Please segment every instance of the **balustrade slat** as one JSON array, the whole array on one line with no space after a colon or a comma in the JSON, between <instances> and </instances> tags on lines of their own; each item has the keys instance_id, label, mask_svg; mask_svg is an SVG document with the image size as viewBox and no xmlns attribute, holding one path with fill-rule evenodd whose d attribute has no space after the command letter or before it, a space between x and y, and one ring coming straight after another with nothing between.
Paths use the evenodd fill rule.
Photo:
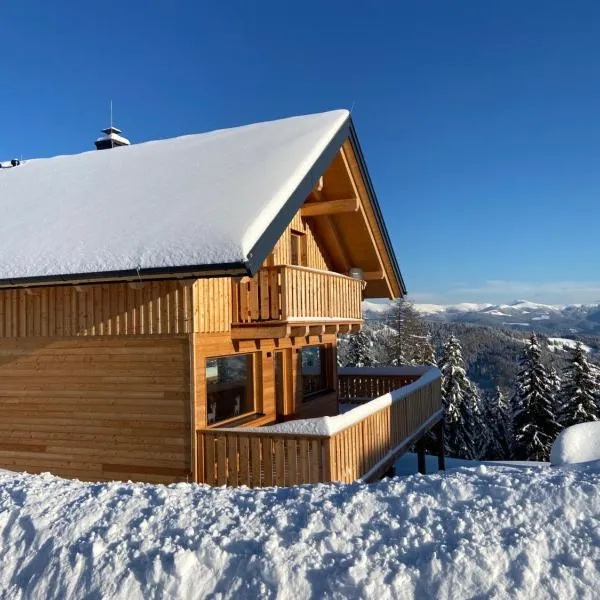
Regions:
<instances>
[{"instance_id":1,"label":"balustrade slat","mask_svg":"<svg viewBox=\"0 0 600 600\"><path fill-rule=\"evenodd\" d=\"M252 474L251 485L254 487L261 487L261 468L262 464L261 457L261 440L257 437L253 437L250 442L251 458Z\"/></svg>"},{"instance_id":2,"label":"balustrade slat","mask_svg":"<svg viewBox=\"0 0 600 600\"><path fill-rule=\"evenodd\" d=\"M238 438L234 435L227 435L228 453L228 464L227 483L231 486L238 486L238 444L237 446Z\"/></svg>"},{"instance_id":3,"label":"balustrade slat","mask_svg":"<svg viewBox=\"0 0 600 600\"><path fill-rule=\"evenodd\" d=\"M272 486L274 482L273 473L273 441L269 438L263 438L262 442L264 481L264 486Z\"/></svg>"},{"instance_id":4,"label":"balustrade slat","mask_svg":"<svg viewBox=\"0 0 600 600\"><path fill-rule=\"evenodd\" d=\"M239 459L240 463L239 468L239 477L240 485L250 485L250 478L249 474L250 466L249 462L250 458L249 445L249 438L244 436L240 438L239 443Z\"/></svg>"}]
</instances>

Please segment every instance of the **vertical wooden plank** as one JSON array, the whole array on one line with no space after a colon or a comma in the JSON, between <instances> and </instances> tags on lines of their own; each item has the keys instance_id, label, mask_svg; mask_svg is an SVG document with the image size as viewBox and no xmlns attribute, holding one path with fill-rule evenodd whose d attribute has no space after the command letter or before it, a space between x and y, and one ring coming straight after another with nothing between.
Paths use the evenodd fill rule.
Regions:
<instances>
[{"instance_id":1,"label":"vertical wooden plank","mask_svg":"<svg viewBox=\"0 0 600 600\"><path fill-rule=\"evenodd\" d=\"M22 289L18 290L19 298L19 335L23 337L27 336L26 321L26 291Z\"/></svg>"},{"instance_id":2,"label":"vertical wooden plank","mask_svg":"<svg viewBox=\"0 0 600 600\"><path fill-rule=\"evenodd\" d=\"M309 483L309 468L308 445L308 441L305 439L301 439L299 442L299 483Z\"/></svg>"},{"instance_id":3,"label":"vertical wooden plank","mask_svg":"<svg viewBox=\"0 0 600 600\"><path fill-rule=\"evenodd\" d=\"M288 311L288 294L289 286L290 272L289 268L281 267L280 273L281 285L281 319L286 320L290 314Z\"/></svg>"},{"instance_id":4,"label":"vertical wooden plank","mask_svg":"<svg viewBox=\"0 0 600 600\"><path fill-rule=\"evenodd\" d=\"M238 451L238 437L234 434L228 434L227 438L228 450L228 476L227 483L231 486L238 486L238 464L239 460Z\"/></svg>"},{"instance_id":5,"label":"vertical wooden plank","mask_svg":"<svg viewBox=\"0 0 600 600\"><path fill-rule=\"evenodd\" d=\"M48 288L46 287L44 288L39 288L38 293L39 293L40 309L40 320L39 335L44 336L44 337L48 336Z\"/></svg>"},{"instance_id":6,"label":"vertical wooden plank","mask_svg":"<svg viewBox=\"0 0 600 600\"><path fill-rule=\"evenodd\" d=\"M161 333L161 308L160 285L156 280L151 283L152 295L152 302L153 306L152 315L152 333L157 334Z\"/></svg>"},{"instance_id":7,"label":"vertical wooden plank","mask_svg":"<svg viewBox=\"0 0 600 600\"><path fill-rule=\"evenodd\" d=\"M12 315L12 301L11 296L12 290L5 290L2 292L4 299L5 320L4 333L4 337L12 337L12 324L13 320Z\"/></svg>"},{"instance_id":8,"label":"vertical wooden plank","mask_svg":"<svg viewBox=\"0 0 600 600\"><path fill-rule=\"evenodd\" d=\"M309 477L310 483L319 483L323 478L322 460L321 441L319 440L314 440L310 442L310 454Z\"/></svg>"},{"instance_id":9,"label":"vertical wooden plank","mask_svg":"<svg viewBox=\"0 0 600 600\"><path fill-rule=\"evenodd\" d=\"M249 322L250 318L249 313L248 303L249 293L248 289L249 287L249 280L246 279L241 281L239 285L240 303L239 301L240 311L240 319L242 323Z\"/></svg>"},{"instance_id":10,"label":"vertical wooden plank","mask_svg":"<svg viewBox=\"0 0 600 600\"><path fill-rule=\"evenodd\" d=\"M335 442L335 436L325 439L323 445L323 449L322 449L324 458L323 471L323 482L329 482L334 480L336 470L335 459L335 450L334 446Z\"/></svg>"},{"instance_id":11,"label":"vertical wooden plank","mask_svg":"<svg viewBox=\"0 0 600 600\"><path fill-rule=\"evenodd\" d=\"M297 443L295 439L291 438L285 438L285 448L287 456L287 478L286 485L295 485L301 482L298 480L297 457Z\"/></svg>"},{"instance_id":12,"label":"vertical wooden plank","mask_svg":"<svg viewBox=\"0 0 600 600\"><path fill-rule=\"evenodd\" d=\"M275 484L278 486L285 486L285 453L284 444L282 439L275 439Z\"/></svg>"},{"instance_id":13,"label":"vertical wooden plank","mask_svg":"<svg viewBox=\"0 0 600 600\"><path fill-rule=\"evenodd\" d=\"M232 323L237 323L241 322L240 313L239 315L240 310L239 301L240 286L239 282L232 278L231 279L231 293Z\"/></svg>"},{"instance_id":14,"label":"vertical wooden plank","mask_svg":"<svg viewBox=\"0 0 600 600\"><path fill-rule=\"evenodd\" d=\"M264 478L264 486L272 486L274 482L273 465L273 442L270 437L266 437L262 439L263 470Z\"/></svg>"},{"instance_id":15,"label":"vertical wooden plank","mask_svg":"<svg viewBox=\"0 0 600 600\"><path fill-rule=\"evenodd\" d=\"M228 477L227 468L227 441L225 435L219 435L217 439L217 475L216 482L218 486L226 485Z\"/></svg>"},{"instance_id":16,"label":"vertical wooden plank","mask_svg":"<svg viewBox=\"0 0 600 600\"><path fill-rule=\"evenodd\" d=\"M254 435L251 439L252 481L252 487L261 487L261 466L262 466L260 438Z\"/></svg>"},{"instance_id":17,"label":"vertical wooden plank","mask_svg":"<svg viewBox=\"0 0 600 600\"><path fill-rule=\"evenodd\" d=\"M5 323L6 299L7 295L5 290L0 290L0 337L8 337L5 332Z\"/></svg>"},{"instance_id":18,"label":"vertical wooden plank","mask_svg":"<svg viewBox=\"0 0 600 600\"><path fill-rule=\"evenodd\" d=\"M215 436L210 434L205 434L205 482L210 485L215 485L216 481L215 474Z\"/></svg>"},{"instance_id":19,"label":"vertical wooden plank","mask_svg":"<svg viewBox=\"0 0 600 600\"><path fill-rule=\"evenodd\" d=\"M269 318L272 320L280 320L279 307L280 306L279 297L280 293L278 281L278 269L272 268L268 270L269 280L270 303L269 312Z\"/></svg>"},{"instance_id":20,"label":"vertical wooden plank","mask_svg":"<svg viewBox=\"0 0 600 600\"><path fill-rule=\"evenodd\" d=\"M250 486L251 484L249 470L250 462L249 440L247 436L241 436L239 439L239 459L240 463L239 468L239 481L240 485L245 485Z\"/></svg>"},{"instance_id":21,"label":"vertical wooden plank","mask_svg":"<svg viewBox=\"0 0 600 600\"><path fill-rule=\"evenodd\" d=\"M261 269L259 273L260 279L260 316L262 320L268 320L270 315L270 303L269 292L270 292L269 285L269 271L265 269Z\"/></svg>"}]
</instances>

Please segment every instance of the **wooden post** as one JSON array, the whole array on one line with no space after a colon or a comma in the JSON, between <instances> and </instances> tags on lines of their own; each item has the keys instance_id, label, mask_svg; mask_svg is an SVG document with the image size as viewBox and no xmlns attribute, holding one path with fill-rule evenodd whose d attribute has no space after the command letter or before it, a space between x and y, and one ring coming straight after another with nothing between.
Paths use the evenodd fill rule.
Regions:
<instances>
[{"instance_id":1,"label":"wooden post","mask_svg":"<svg viewBox=\"0 0 600 600\"><path fill-rule=\"evenodd\" d=\"M423 437L418 440L416 445L417 449L418 467L418 472L421 474L426 474L426 463L425 446Z\"/></svg>"},{"instance_id":2,"label":"wooden post","mask_svg":"<svg viewBox=\"0 0 600 600\"><path fill-rule=\"evenodd\" d=\"M435 429L435 433L437 441L438 449L438 470L445 470L445 465L444 442L444 433L443 420L436 425Z\"/></svg>"}]
</instances>

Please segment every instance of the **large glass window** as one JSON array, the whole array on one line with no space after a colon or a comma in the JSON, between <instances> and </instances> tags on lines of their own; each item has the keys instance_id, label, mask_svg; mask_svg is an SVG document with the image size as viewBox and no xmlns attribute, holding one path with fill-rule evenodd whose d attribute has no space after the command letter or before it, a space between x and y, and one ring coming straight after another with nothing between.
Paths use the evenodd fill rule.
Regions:
<instances>
[{"instance_id":1,"label":"large glass window","mask_svg":"<svg viewBox=\"0 0 600 600\"><path fill-rule=\"evenodd\" d=\"M249 413L254 411L253 378L252 370L253 364L253 356L248 354L206 359L207 414L207 423L211 425L238 416Z\"/></svg>"},{"instance_id":2,"label":"large glass window","mask_svg":"<svg viewBox=\"0 0 600 600\"><path fill-rule=\"evenodd\" d=\"M309 346L301 349L301 365L303 389L303 396L306 397L330 389L329 382L327 364L327 352L325 346Z\"/></svg>"}]
</instances>

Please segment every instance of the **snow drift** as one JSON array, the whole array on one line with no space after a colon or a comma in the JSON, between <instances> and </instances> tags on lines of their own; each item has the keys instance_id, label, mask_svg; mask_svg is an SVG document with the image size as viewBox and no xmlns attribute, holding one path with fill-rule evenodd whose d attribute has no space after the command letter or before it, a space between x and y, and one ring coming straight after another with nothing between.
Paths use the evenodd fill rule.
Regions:
<instances>
[{"instance_id":1,"label":"snow drift","mask_svg":"<svg viewBox=\"0 0 600 600\"><path fill-rule=\"evenodd\" d=\"M593 598L600 587L600 467L516 469L480 466L459 469L446 475L416 476L374 484L326 485L260 490L215 488L189 484L162 486L139 484L86 484L45 475L37 476L7 473L0 475L0 597L5 599L138 598L402 598Z\"/></svg>"},{"instance_id":2,"label":"snow drift","mask_svg":"<svg viewBox=\"0 0 600 600\"><path fill-rule=\"evenodd\" d=\"M600 460L600 422L590 422L575 425L567 428L562 431L556 439L552 447L550 459L552 465L559 465L588 462Z\"/></svg>"}]
</instances>

